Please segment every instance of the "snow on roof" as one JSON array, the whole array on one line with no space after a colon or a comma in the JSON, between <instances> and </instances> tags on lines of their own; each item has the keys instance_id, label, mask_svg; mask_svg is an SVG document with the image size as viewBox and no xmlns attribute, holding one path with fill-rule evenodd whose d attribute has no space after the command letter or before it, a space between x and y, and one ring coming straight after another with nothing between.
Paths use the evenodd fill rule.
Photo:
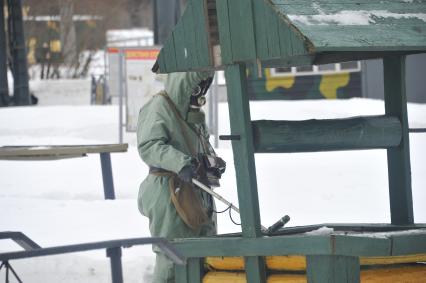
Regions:
<instances>
[{"instance_id":1,"label":"snow on roof","mask_svg":"<svg viewBox=\"0 0 426 283\"><path fill-rule=\"evenodd\" d=\"M368 25L376 23L376 19L379 18L407 19L409 18L422 20L422 21L426 22L426 13L403 13L405 14L394 13L384 10L373 10L369 11L361 10L343 10L337 13L333 14L325 14L319 6L314 6L320 14L314 15L288 15L289 19L297 23L308 25L331 25L329 24L338 25Z\"/></svg>"},{"instance_id":2,"label":"snow on roof","mask_svg":"<svg viewBox=\"0 0 426 283\"><path fill-rule=\"evenodd\" d=\"M153 31L150 30L146 28L137 28L133 29L124 29L110 30L106 31L107 41L111 42L112 41L118 41L147 37L153 37Z\"/></svg>"}]
</instances>

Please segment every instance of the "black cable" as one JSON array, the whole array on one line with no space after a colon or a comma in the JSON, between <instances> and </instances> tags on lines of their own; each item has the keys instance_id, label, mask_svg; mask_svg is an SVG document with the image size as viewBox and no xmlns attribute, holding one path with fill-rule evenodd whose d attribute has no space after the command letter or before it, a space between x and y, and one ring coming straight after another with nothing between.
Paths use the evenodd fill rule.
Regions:
<instances>
[{"instance_id":1,"label":"black cable","mask_svg":"<svg viewBox=\"0 0 426 283\"><path fill-rule=\"evenodd\" d=\"M236 225L240 226L241 224L242 223L237 223L233 220L231 212L231 209L229 209L229 214L229 216L232 222ZM231 207L231 204L230 207L229 208Z\"/></svg>"},{"instance_id":2,"label":"black cable","mask_svg":"<svg viewBox=\"0 0 426 283\"><path fill-rule=\"evenodd\" d=\"M231 207L231 206L230 204L227 208L222 211L219 212L213 209L213 212L217 214L223 213L230 209Z\"/></svg>"}]
</instances>

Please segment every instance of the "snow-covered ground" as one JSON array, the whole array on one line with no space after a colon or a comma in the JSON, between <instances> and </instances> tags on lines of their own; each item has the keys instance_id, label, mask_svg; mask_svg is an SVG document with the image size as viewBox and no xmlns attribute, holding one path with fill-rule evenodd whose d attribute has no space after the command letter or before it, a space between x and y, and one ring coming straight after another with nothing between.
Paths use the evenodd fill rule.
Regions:
<instances>
[{"instance_id":1,"label":"snow-covered ground","mask_svg":"<svg viewBox=\"0 0 426 283\"><path fill-rule=\"evenodd\" d=\"M0 161L0 231L22 231L43 247L112 239L149 236L148 221L138 213L136 198L139 184L147 174L147 168L137 156L135 133L126 133L124 138L129 144L129 152L111 154L117 200L104 201L99 156L95 154L84 158L49 161ZM289 226L330 222L369 223L390 221L385 150L369 150L320 153L278 154L256 154L257 175L262 224L268 227L285 214L292 216ZM83 86L89 80L75 81L75 95L68 95L36 82L41 105L32 107L0 108L0 145L91 144L118 142L118 106L94 106L84 105L83 100L89 102L89 88ZM109 262L103 250L99 251L11 261L14 267L24 282L108 282L110 277ZM380 114L384 113L383 101L361 99L353 100L258 102L251 103L252 119L280 119L297 120L315 118L320 119ZM426 222L426 134L410 134L414 209L416 222ZM123 263L125 282L150 282L153 266L153 255L150 247L132 247L123 251ZM228 142L221 142L218 152L228 163L228 168L218 192L236 203L235 174L232 161L232 151ZM426 105L409 104L410 127L426 127ZM219 106L220 134L229 134L228 104L224 103ZM221 233L239 231L239 227L232 224L227 215L219 215L219 229ZM9 241L1 240L0 252L21 249ZM74 82L57 81L61 86ZM56 104L75 104L78 100L80 105L51 105ZM218 202L218 209L225 207Z\"/></svg>"}]
</instances>

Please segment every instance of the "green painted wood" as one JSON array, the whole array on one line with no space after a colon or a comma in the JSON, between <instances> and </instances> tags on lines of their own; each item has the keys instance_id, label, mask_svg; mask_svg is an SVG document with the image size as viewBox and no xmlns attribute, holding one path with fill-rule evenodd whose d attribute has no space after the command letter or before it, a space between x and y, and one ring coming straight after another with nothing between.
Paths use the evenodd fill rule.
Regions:
<instances>
[{"instance_id":1,"label":"green painted wood","mask_svg":"<svg viewBox=\"0 0 426 283\"><path fill-rule=\"evenodd\" d=\"M261 237L259 203L257 189L256 171L254 158L253 137L250 122L250 115L249 102L247 94L247 83L246 68L244 64L229 66L225 72L227 87L231 132L233 135L240 135L240 140L234 140L232 143L237 183L238 197L243 237L250 238ZM246 258L247 281L250 283L259 283L266 282L264 268L264 262L260 259Z\"/></svg>"},{"instance_id":2,"label":"green painted wood","mask_svg":"<svg viewBox=\"0 0 426 283\"><path fill-rule=\"evenodd\" d=\"M176 58L175 53L175 48L174 44L173 35L171 35L166 42L163 48L164 49L165 59L165 64L168 71L169 72L176 72L177 70Z\"/></svg>"},{"instance_id":3,"label":"green painted wood","mask_svg":"<svg viewBox=\"0 0 426 283\"><path fill-rule=\"evenodd\" d=\"M368 117L359 117L342 119L322 120L288 121L279 121L261 120L252 122L255 152L260 153L308 152L322 151L382 148L394 147L400 145L402 133L401 124L397 117L375 116Z\"/></svg>"},{"instance_id":4,"label":"green painted wood","mask_svg":"<svg viewBox=\"0 0 426 283\"><path fill-rule=\"evenodd\" d=\"M253 137L250 114L249 103L247 92L246 69L244 64L229 66L225 72L227 87L231 132L234 135L240 135L240 140L234 140L232 143L236 173L239 204L243 236L246 237L257 237L261 236L260 226L260 218L258 198L256 173L254 157Z\"/></svg>"},{"instance_id":5,"label":"green painted wood","mask_svg":"<svg viewBox=\"0 0 426 283\"><path fill-rule=\"evenodd\" d=\"M382 7L386 7L387 3L399 3L403 5L406 4L406 5L417 4L421 3L425 4L426 2L425 0L414 0L410 1L404 0L386 0L386 3L382 0L271 0L271 3L277 5L284 5L288 4L295 5L304 5L306 9L313 4L334 4L338 5L357 4L355 3L361 4L360 9L366 4L382 4Z\"/></svg>"},{"instance_id":6,"label":"green painted wood","mask_svg":"<svg viewBox=\"0 0 426 283\"><path fill-rule=\"evenodd\" d=\"M172 34L174 42L176 58L177 69L180 70L184 70L188 69L188 61L189 63L188 55L188 51L186 47L185 38L185 34L184 25L183 21L179 21L179 22L176 26Z\"/></svg>"},{"instance_id":7,"label":"green painted wood","mask_svg":"<svg viewBox=\"0 0 426 283\"><path fill-rule=\"evenodd\" d=\"M255 40L256 45L257 57L261 59L268 58L269 53L268 48L268 37L269 27L266 20L268 13L267 9L271 9L268 7L261 1L253 1L253 14L255 23L254 27L256 36L256 42Z\"/></svg>"},{"instance_id":8,"label":"green painted wood","mask_svg":"<svg viewBox=\"0 0 426 283\"><path fill-rule=\"evenodd\" d=\"M292 51L293 46L292 42L292 38L290 30L288 26L281 23L279 23L279 27L278 32L279 36L280 52L280 57L285 58L287 58L293 55L293 49Z\"/></svg>"},{"instance_id":9,"label":"green painted wood","mask_svg":"<svg viewBox=\"0 0 426 283\"><path fill-rule=\"evenodd\" d=\"M202 281L204 265L203 264L203 259L197 258L190 258L189 257L187 266L188 274L188 283L201 283Z\"/></svg>"},{"instance_id":10,"label":"green painted wood","mask_svg":"<svg viewBox=\"0 0 426 283\"><path fill-rule=\"evenodd\" d=\"M187 55L189 59L187 68L190 69L194 68L194 66L199 66L200 64L198 60L198 57L196 49L196 40L194 30L194 21L192 15L192 6L191 2L188 2L187 7L181 20L182 20L183 26L185 33L185 46L187 51Z\"/></svg>"},{"instance_id":11,"label":"green painted wood","mask_svg":"<svg viewBox=\"0 0 426 283\"><path fill-rule=\"evenodd\" d=\"M175 269L175 282L178 283L188 283L188 278L187 265L176 265L176 264L174 265Z\"/></svg>"},{"instance_id":12,"label":"green painted wood","mask_svg":"<svg viewBox=\"0 0 426 283\"><path fill-rule=\"evenodd\" d=\"M350 3L320 3L316 2L316 5L306 5L306 0L305 3L291 1L290 3L283 4L278 2L275 7L287 15L307 15L330 14L335 14L344 11L384 11L392 13L423 13L426 9L425 3L412 3L406 2L400 3L387 1L385 5L382 3L377 3L371 2L359 4L359 1L353 1Z\"/></svg>"},{"instance_id":13,"label":"green painted wood","mask_svg":"<svg viewBox=\"0 0 426 283\"><path fill-rule=\"evenodd\" d=\"M207 18L206 13L207 9L203 6L206 4L206 1L198 0L196 1L192 1L192 17L194 22L193 31L195 35L196 45L196 49L199 65L198 67L204 68L212 65L211 61L210 50L208 43L207 22Z\"/></svg>"},{"instance_id":14,"label":"green painted wood","mask_svg":"<svg viewBox=\"0 0 426 283\"><path fill-rule=\"evenodd\" d=\"M232 61L232 48L230 28L230 23L228 9L228 0L216 0L216 6L218 19L219 37L221 52L222 64L230 64Z\"/></svg>"},{"instance_id":15,"label":"green painted wood","mask_svg":"<svg viewBox=\"0 0 426 283\"><path fill-rule=\"evenodd\" d=\"M307 259L307 283L323 283L325 282L330 283L360 283L360 265L358 257L336 256L318 255L312 256L308 255L306 261Z\"/></svg>"},{"instance_id":16,"label":"green painted wood","mask_svg":"<svg viewBox=\"0 0 426 283\"><path fill-rule=\"evenodd\" d=\"M266 268L265 261L264 257L254 256L249 256L251 257L246 257L244 258L245 266L245 270L247 281L247 282L251 282L255 283L260 282L267 282L266 277Z\"/></svg>"},{"instance_id":17,"label":"green painted wood","mask_svg":"<svg viewBox=\"0 0 426 283\"><path fill-rule=\"evenodd\" d=\"M340 235L336 235L330 237L332 249L332 254L353 255L374 256L377 251L380 251L385 254L390 255L392 254L392 241L387 238L379 238L364 236L366 237L360 237L356 235L351 237L344 236Z\"/></svg>"},{"instance_id":18,"label":"green painted wood","mask_svg":"<svg viewBox=\"0 0 426 283\"><path fill-rule=\"evenodd\" d=\"M314 45L316 52L363 51L426 51L426 26L422 26L414 25L410 27L393 25L391 26L376 26L372 25L366 26L347 26L325 25L319 25L317 26L298 26L302 33L310 39Z\"/></svg>"},{"instance_id":19,"label":"green painted wood","mask_svg":"<svg viewBox=\"0 0 426 283\"><path fill-rule=\"evenodd\" d=\"M392 255L402 255L417 254L426 253L426 233L421 233L414 231L410 231L411 234L405 233L393 235L391 238L392 240Z\"/></svg>"},{"instance_id":20,"label":"green painted wood","mask_svg":"<svg viewBox=\"0 0 426 283\"><path fill-rule=\"evenodd\" d=\"M410 160L409 137L409 129L408 125L406 93L405 78L405 57L394 56L384 58L383 62L384 76L385 111L387 115L398 117L401 122L402 130L402 140L400 146L387 149L389 190L390 200L391 224L410 224L414 223L413 207L411 183L411 169Z\"/></svg>"},{"instance_id":21,"label":"green painted wood","mask_svg":"<svg viewBox=\"0 0 426 283\"><path fill-rule=\"evenodd\" d=\"M314 236L310 236L302 234L296 235L287 235L270 237L254 238L229 237L176 240L173 243L177 250L187 257L226 256L244 256L249 257L253 256L286 255L334 255L357 256L388 256L392 255L391 240L385 237L363 236L358 235L354 236L346 235ZM414 253L417 248L413 246ZM423 251L422 247L419 251Z\"/></svg>"},{"instance_id":22,"label":"green painted wood","mask_svg":"<svg viewBox=\"0 0 426 283\"><path fill-rule=\"evenodd\" d=\"M157 58L157 63L158 61L159 68L158 72L160 73L164 73L167 72L167 68L165 62L165 54L164 52L160 52Z\"/></svg>"},{"instance_id":23,"label":"green painted wood","mask_svg":"<svg viewBox=\"0 0 426 283\"><path fill-rule=\"evenodd\" d=\"M281 53L279 39L279 21L273 9L269 8L270 9L266 8L267 12L266 19L263 20L267 21L267 25L269 29L267 33L268 47L268 54L269 54L268 58L279 58Z\"/></svg>"},{"instance_id":24,"label":"green painted wood","mask_svg":"<svg viewBox=\"0 0 426 283\"><path fill-rule=\"evenodd\" d=\"M232 0L228 2L228 7L230 27L231 38L232 56L234 62L248 61L256 59L256 49L254 27L253 0Z\"/></svg>"}]
</instances>

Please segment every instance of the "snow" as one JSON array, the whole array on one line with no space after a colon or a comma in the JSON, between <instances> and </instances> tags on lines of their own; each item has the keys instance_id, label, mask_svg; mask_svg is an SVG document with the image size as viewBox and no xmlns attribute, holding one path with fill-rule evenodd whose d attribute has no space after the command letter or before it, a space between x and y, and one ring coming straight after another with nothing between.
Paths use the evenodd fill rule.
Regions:
<instances>
[{"instance_id":1,"label":"snow","mask_svg":"<svg viewBox=\"0 0 426 283\"><path fill-rule=\"evenodd\" d=\"M108 45L117 47L120 46L122 47L127 46L133 46L137 47L144 46L151 46L155 43L153 42L154 38L153 31L145 28L135 28L132 29L108 30L106 34Z\"/></svg>"},{"instance_id":2,"label":"snow","mask_svg":"<svg viewBox=\"0 0 426 283\"><path fill-rule=\"evenodd\" d=\"M148 228L148 220L140 215L136 202L139 185L148 172L148 168L138 157L135 133L125 133L124 140L130 144L128 152L111 154L117 200L104 200L99 155L90 153L88 157L48 161L0 161L0 206L3 212L0 221L0 231L22 231L40 245L45 247L114 239L150 236ZM257 176L262 225L269 227L285 214L290 215L291 220L287 226L294 226L333 222L356 223L389 223L390 219L387 183L386 150L332 152L289 154L256 154ZM102 106L89 106L88 80L57 80L50 86L42 86L40 81L32 81L38 88L36 95L40 96L40 106L0 108L0 145L29 145L38 146L68 144L99 144L116 143L118 139L118 110L116 105ZM109 263L104 250L12 261L11 263L24 282L108 282L110 277ZM338 118L365 115L377 115L385 113L383 101L364 99L345 100L251 102L251 119L285 119L292 120ZM417 223L426 222L426 177L424 173L426 150L426 134L411 134L410 138L413 194L415 219ZM151 282L154 259L150 246L125 248L122 256L125 282ZM221 141L217 153L227 161L227 170L221 182L223 187L214 190L237 205L235 173L230 142ZM426 105L408 104L410 127L426 127ZM220 134L229 134L229 117L226 103L220 103L219 108ZM241 228L231 223L227 214L220 214L219 219L219 233L239 232ZM0 240L0 251L21 250L17 245L5 240ZM330 233L329 228L321 228L317 233ZM226 206L217 201L218 210L223 210ZM239 217L233 212L233 216L237 222Z\"/></svg>"},{"instance_id":3,"label":"snow","mask_svg":"<svg viewBox=\"0 0 426 283\"><path fill-rule=\"evenodd\" d=\"M306 25L368 25L376 23L376 18L410 19L408 18L417 19L426 22L426 13L407 13L403 14L390 12L385 10L373 10L369 11L365 10L343 10L333 14L327 14L322 11L319 5L313 7L320 13L316 15L288 15L289 19L297 23L300 23Z\"/></svg>"}]
</instances>

